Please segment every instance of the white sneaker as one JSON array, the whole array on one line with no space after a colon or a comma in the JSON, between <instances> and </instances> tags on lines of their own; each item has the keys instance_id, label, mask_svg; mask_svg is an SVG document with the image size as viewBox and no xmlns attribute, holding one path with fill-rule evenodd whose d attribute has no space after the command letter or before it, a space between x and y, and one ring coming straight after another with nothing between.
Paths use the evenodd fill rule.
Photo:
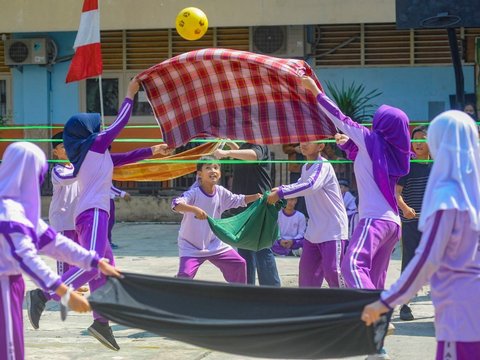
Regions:
<instances>
[{"instance_id":1,"label":"white sneaker","mask_svg":"<svg viewBox=\"0 0 480 360\"><path fill-rule=\"evenodd\" d=\"M372 354L367 356L366 360L391 360L391 358L384 349L383 347L378 354Z\"/></svg>"}]
</instances>

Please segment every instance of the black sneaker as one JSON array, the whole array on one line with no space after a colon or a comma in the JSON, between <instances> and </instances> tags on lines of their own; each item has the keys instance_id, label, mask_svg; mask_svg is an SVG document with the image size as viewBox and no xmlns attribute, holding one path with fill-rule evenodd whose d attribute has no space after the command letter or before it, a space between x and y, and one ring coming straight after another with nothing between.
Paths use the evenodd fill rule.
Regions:
<instances>
[{"instance_id":1,"label":"black sneaker","mask_svg":"<svg viewBox=\"0 0 480 360\"><path fill-rule=\"evenodd\" d=\"M118 351L120 348L115 339L112 332L111 328L108 323L104 323L94 320L93 324L88 328L88 333L101 342L103 345L112 350Z\"/></svg>"},{"instance_id":2,"label":"black sneaker","mask_svg":"<svg viewBox=\"0 0 480 360\"><path fill-rule=\"evenodd\" d=\"M45 308L47 300L42 290L40 289L35 289L27 292L26 297L26 301L28 317L31 324L34 329L39 329L39 321L42 314Z\"/></svg>"},{"instance_id":3,"label":"black sneaker","mask_svg":"<svg viewBox=\"0 0 480 360\"><path fill-rule=\"evenodd\" d=\"M410 321L414 320L414 317L412 313L411 308L407 305L403 305L400 310L400 319L404 321Z\"/></svg>"}]
</instances>

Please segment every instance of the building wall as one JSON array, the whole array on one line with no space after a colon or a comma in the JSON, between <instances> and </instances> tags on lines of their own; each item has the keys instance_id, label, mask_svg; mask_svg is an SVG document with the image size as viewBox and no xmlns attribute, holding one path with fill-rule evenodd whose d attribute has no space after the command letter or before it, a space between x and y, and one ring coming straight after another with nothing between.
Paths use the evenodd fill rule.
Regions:
<instances>
[{"instance_id":1,"label":"building wall","mask_svg":"<svg viewBox=\"0 0 480 360\"><path fill-rule=\"evenodd\" d=\"M365 85L367 91L378 89L384 93L373 101L377 104L388 104L403 109L411 119L420 121L429 119L429 102L445 102L445 110L450 110L449 95L455 94L455 82L453 66L420 66L418 67L390 67L336 68L317 68L316 73L322 84L328 81L340 87L343 80L347 86L352 82ZM463 69L465 81L465 93L474 93L474 65L465 65Z\"/></svg>"},{"instance_id":2,"label":"building wall","mask_svg":"<svg viewBox=\"0 0 480 360\"><path fill-rule=\"evenodd\" d=\"M51 66L26 65L20 68L12 68L13 90L13 118L16 124L40 124L65 123L71 114L79 111L79 83L64 84L70 61L68 56L73 54L72 45L76 36L76 32L54 32L52 33L33 33L17 34L15 38L30 38L47 36L53 39L58 48L58 62Z\"/></svg>"},{"instance_id":3,"label":"building wall","mask_svg":"<svg viewBox=\"0 0 480 360\"><path fill-rule=\"evenodd\" d=\"M101 0L100 4L101 8L101 30L169 28L173 26L177 14L183 7L196 6L204 10L208 17L210 26L233 26L314 24L388 22L395 21L395 0L232 0L120 0ZM79 17L83 1L78 0L44 0L40 1L26 0L0 0L1 13L0 32L59 31L71 31L78 29ZM132 7L134 3L136 15L132 16Z\"/></svg>"},{"instance_id":4,"label":"building wall","mask_svg":"<svg viewBox=\"0 0 480 360\"><path fill-rule=\"evenodd\" d=\"M373 101L378 104L384 103L401 108L408 114L411 119L420 121L429 119L429 102L444 102L446 110L450 108L448 95L455 94L455 82L453 68L449 66L426 66L424 67L389 67L317 68L316 73L322 83L330 82L340 86L343 80L347 86L352 82L365 85L367 90L379 89L384 93ZM79 93L79 87L78 83L68 84L64 83L69 63L61 63L53 66L50 73L45 67L35 66L24 66L23 73L17 70L13 71L14 88L13 99L15 124L64 124L71 114L82 110ZM474 93L474 65L464 66L465 88L466 93ZM51 93L49 84L51 82ZM150 119L152 125L154 120Z\"/></svg>"}]
</instances>

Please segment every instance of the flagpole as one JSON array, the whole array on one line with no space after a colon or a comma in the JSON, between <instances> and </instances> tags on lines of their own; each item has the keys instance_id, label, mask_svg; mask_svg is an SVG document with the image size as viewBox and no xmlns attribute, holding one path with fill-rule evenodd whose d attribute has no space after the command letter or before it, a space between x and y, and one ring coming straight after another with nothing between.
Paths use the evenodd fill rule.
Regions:
<instances>
[{"instance_id":1,"label":"flagpole","mask_svg":"<svg viewBox=\"0 0 480 360\"><path fill-rule=\"evenodd\" d=\"M102 126L102 129L105 129L104 109L103 98L102 82L102 78L101 74L98 78L99 80L98 82L99 86L100 104L100 110Z\"/></svg>"},{"instance_id":2,"label":"flagpole","mask_svg":"<svg viewBox=\"0 0 480 360\"><path fill-rule=\"evenodd\" d=\"M102 75L100 73L99 78L99 84L100 104L100 111L101 115L102 129L105 129L104 109L103 98L102 79ZM98 1L97 5L99 17L100 19L100 1ZM99 31L100 29L100 21L99 23Z\"/></svg>"}]
</instances>

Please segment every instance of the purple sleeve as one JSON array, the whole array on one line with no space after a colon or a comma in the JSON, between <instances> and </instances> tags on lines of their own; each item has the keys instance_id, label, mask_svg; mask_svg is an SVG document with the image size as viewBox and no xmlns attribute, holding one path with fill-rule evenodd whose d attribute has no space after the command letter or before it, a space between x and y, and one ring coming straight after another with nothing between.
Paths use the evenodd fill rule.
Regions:
<instances>
[{"instance_id":1,"label":"purple sleeve","mask_svg":"<svg viewBox=\"0 0 480 360\"><path fill-rule=\"evenodd\" d=\"M359 150L357 145L350 139L344 144L342 145L337 145L340 149L346 153L348 159L353 161L355 160Z\"/></svg>"},{"instance_id":2,"label":"purple sleeve","mask_svg":"<svg viewBox=\"0 0 480 360\"><path fill-rule=\"evenodd\" d=\"M437 211L427 219L426 230L422 235L421 242L416 250L415 255L397 281L392 285L390 289L381 293L381 300L383 304L390 308L407 303L416 293L421 287L427 283L433 274L438 268L453 230L456 210Z\"/></svg>"},{"instance_id":3,"label":"purple sleeve","mask_svg":"<svg viewBox=\"0 0 480 360\"><path fill-rule=\"evenodd\" d=\"M227 189L222 187L217 187L217 191L221 191L221 212L223 212L232 208L244 207L248 206L247 205L245 201L245 195L241 194L234 194Z\"/></svg>"},{"instance_id":4,"label":"purple sleeve","mask_svg":"<svg viewBox=\"0 0 480 360\"><path fill-rule=\"evenodd\" d=\"M195 194L198 188L197 186L196 188L192 188L186 191L179 197L173 199L171 205L171 209L175 212L177 212L182 214L184 213L175 210L176 206L181 203L189 205L194 205L195 201Z\"/></svg>"},{"instance_id":5,"label":"purple sleeve","mask_svg":"<svg viewBox=\"0 0 480 360\"><path fill-rule=\"evenodd\" d=\"M291 249L292 250L296 250L302 247L303 247L303 238L299 239L294 239L293 242Z\"/></svg>"},{"instance_id":6,"label":"purple sleeve","mask_svg":"<svg viewBox=\"0 0 480 360\"><path fill-rule=\"evenodd\" d=\"M11 256L19 265L23 272L27 274L38 286L47 291L55 291L61 283L61 278L47 266L38 253L35 244L36 244L35 233L30 229L21 224L13 223L3 223L2 225L9 227L1 230L9 248Z\"/></svg>"},{"instance_id":7,"label":"purple sleeve","mask_svg":"<svg viewBox=\"0 0 480 360\"><path fill-rule=\"evenodd\" d=\"M106 129L99 134L96 138L90 149L92 151L99 153L104 153L127 124L132 112L133 104L133 99L125 98L120 109L117 117L114 123L112 124Z\"/></svg>"},{"instance_id":8,"label":"purple sleeve","mask_svg":"<svg viewBox=\"0 0 480 360\"><path fill-rule=\"evenodd\" d=\"M320 176L322 167L322 163L317 163L312 165L316 168L313 173L306 182L302 182L301 179L294 184L286 185L281 185L278 190L278 194L281 199L309 195L311 193L315 190L323 185L323 180Z\"/></svg>"},{"instance_id":9,"label":"purple sleeve","mask_svg":"<svg viewBox=\"0 0 480 360\"><path fill-rule=\"evenodd\" d=\"M70 239L56 232L41 220L39 222L39 226L46 230L40 235L38 235L38 248L41 253L56 259L79 267L86 270L90 270L93 267L97 267L98 265L99 258L96 252L87 250Z\"/></svg>"},{"instance_id":10,"label":"purple sleeve","mask_svg":"<svg viewBox=\"0 0 480 360\"><path fill-rule=\"evenodd\" d=\"M120 196L122 191L117 188L116 187L112 185L110 189L112 193L116 196Z\"/></svg>"},{"instance_id":11,"label":"purple sleeve","mask_svg":"<svg viewBox=\"0 0 480 360\"><path fill-rule=\"evenodd\" d=\"M66 168L62 166L57 165L53 169L51 173L51 178L52 182L54 185L65 186L71 185L77 181L77 179L73 174L73 168L69 169Z\"/></svg>"},{"instance_id":12,"label":"purple sleeve","mask_svg":"<svg viewBox=\"0 0 480 360\"><path fill-rule=\"evenodd\" d=\"M111 153L111 157L114 165L116 167L137 162L151 157L153 154L151 148L147 147L148 148L142 148L134 150L129 152L123 153Z\"/></svg>"},{"instance_id":13,"label":"purple sleeve","mask_svg":"<svg viewBox=\"0 0 480 360\"><path fill-rule=\"evenodd\" d=\"M365 127L357 123L347 116L342 113L335 103L331 100L324 94L320 93L317 97L317 101L324 112L337 128L341 130L345 134L352 139L355 144L360 147L364 147L365 142L364 137L369 134L370 131Z\"/></svg>"}]
</instances>

